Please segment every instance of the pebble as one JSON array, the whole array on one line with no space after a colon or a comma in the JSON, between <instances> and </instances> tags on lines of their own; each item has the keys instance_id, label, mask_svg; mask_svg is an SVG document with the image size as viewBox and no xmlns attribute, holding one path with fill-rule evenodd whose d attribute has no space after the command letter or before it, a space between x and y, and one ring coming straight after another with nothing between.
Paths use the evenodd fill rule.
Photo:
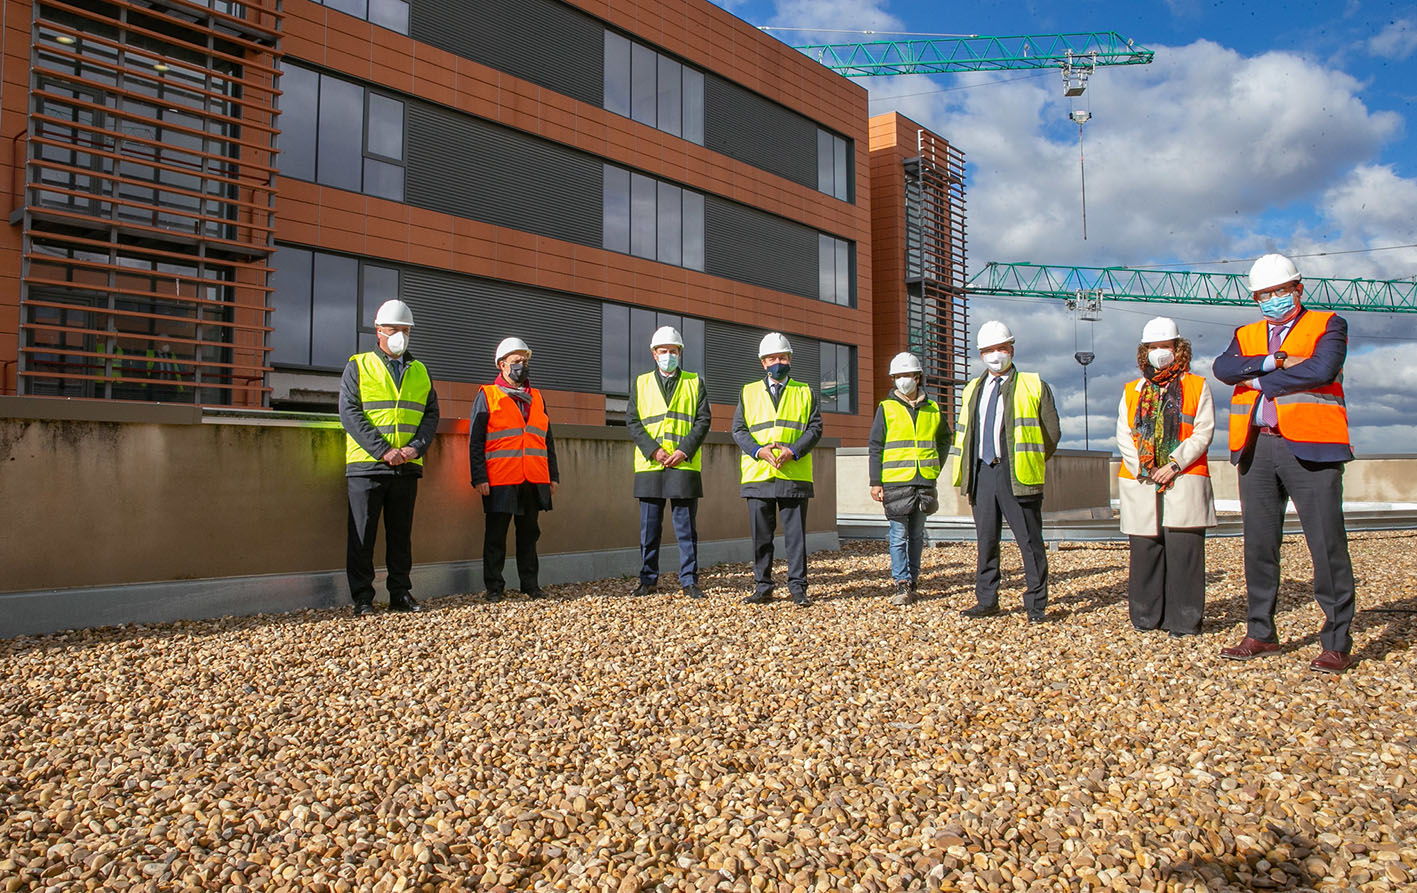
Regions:
<instances>
[{"instance_id":1,"label":"pebble","mask_svg":"<svg viewBox=\"0 0 1417 893\"><path fill-rule=\"evenodd\" d=\"M1051 555L1051 624L1025 623L1017 549L1004 546L1003 616L971 622L957 612L973 602L973 544L928 548L916 605L891 607L885 546L860 542L810 557L813 607L741 605L752 579L747 565L720 565L701 574L704 601L685 601L669 576L654 596L631 599L632 579L554 586L547 601L442 598L419 615L381 614L355 622L346 609L69 633L0 641L0 889L219 889L401 891L453 889L655 891L1404 889L1417 877L1417 650L1417 533L1355 534L1351 546L1360 586L1354 669L1338 679L1308 672L1322 618L1311 597L1309 556L1301 538L1285 540L1278 626L1292 650L1244 665L1217 658L1244 633L1243 563L1240 539L1210 539L1205 634L1180 640L1132 630L1127 617L1125 545L1064 543Z\"/></svg>"}]
</instances>

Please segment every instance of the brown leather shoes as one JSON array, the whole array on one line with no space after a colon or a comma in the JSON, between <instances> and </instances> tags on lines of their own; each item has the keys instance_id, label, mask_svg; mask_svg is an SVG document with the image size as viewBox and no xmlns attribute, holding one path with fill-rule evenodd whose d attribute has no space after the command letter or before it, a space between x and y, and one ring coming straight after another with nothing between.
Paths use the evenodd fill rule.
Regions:
<instances>
[{"instance_id":1,"label":"brown leather shoes","mask_svg":"<svg viewBox=\"0 0 1417 893\"><path fill-rule=\"evenodd\" d=\"M1221 656L1227 659L1245 661L1267 654L1278 652L1281 647L1276 643L1266 642L1247 636L1237 646L1229 647L1222 649Z\"/></svg>"},{"instance_id":2,"label":"brown leather shoes","mask_svg":"<svg viewBox=\"0 0 1417 893\"><path fill-rule=\"evenodd\" d=\"M1310 663L1310 670L1336 675L1341 674L1353 665L1353 661L1349 653L1331 650L1323 650L1320 655Z\"/></svg>"}]
</instances>

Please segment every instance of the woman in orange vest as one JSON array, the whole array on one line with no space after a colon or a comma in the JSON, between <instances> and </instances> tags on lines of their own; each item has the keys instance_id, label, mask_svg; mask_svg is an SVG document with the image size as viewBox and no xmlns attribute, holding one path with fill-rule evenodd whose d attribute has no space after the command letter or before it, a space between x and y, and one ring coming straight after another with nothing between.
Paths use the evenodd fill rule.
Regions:
<instances>
[{"instance_id":1,"label":"woman in orange vest","mask_svg":"<svg viewBox=\"0 0 1417 893\"><path fill-rule=\"evenodd\" d=\"M1130 563L1128 587L1130 620L1137 630L1166 629L1173 638L1200 633L1205 597L1205 529L1217 524L1207 458L1214 431L1214 408L1206 379L1190 373L1191 342L1180 337L1174 320L1159 316L1146 323L1137 352L1137 364L1143 376L1126 384L1118 412L1116 439L1121 455L1118 488L1122 531L1130 537Z\"/></svg>"},{"instance_id":2,"label":"woman in orange vest","mask_svg":"<svg viewBox=\"0 0 1417 893\"><path fill-rule=\"evenodd\" d=\"M540 534L538 512L550 510L559 479L554 444L542 393L529 384L530 349L522 339L508 336L499 345L495 354L499 373L494 383L480 388L473 405L469 437L470 481L481 495L486 516L483 547L483 570L487 601L500 601L505 588L503 570L506 554L506 537L514 515L516 519L516 559L520 590L532 599L545 597L539 585L539 562L536 546Z\"/></svg>"}]
</instances>

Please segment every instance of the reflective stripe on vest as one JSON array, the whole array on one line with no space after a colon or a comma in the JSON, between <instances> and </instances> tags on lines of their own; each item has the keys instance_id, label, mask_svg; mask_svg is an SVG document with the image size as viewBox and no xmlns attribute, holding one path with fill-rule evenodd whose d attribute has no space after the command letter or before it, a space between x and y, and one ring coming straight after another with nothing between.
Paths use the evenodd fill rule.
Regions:
<instances>
[{"instance_id":1,"label":"reflective stripe on vest","mask_svg":"<svg viewBox=\"0 0 1417 893\"><path fill-rule=\"evenodd\" d=\"M700 379L696 373L681 372L670 403L666 404L661 386L655 379L660 374L652 370L637 378L637 412L647 434L667 452L674 453L692 429L700 392ZM643 456L639 448L634 448L634 469L635 473L664 471L664 466ZM676 468L696 472L701 470L701 451L697 450Z\"/></svg>"},{"instance_id":2,"label":"reflective stripe on vest","mask_svg":"<svg viewBox=\"0 0 1417 893\"><path fill-rule=\"evenodd\" d=\"M1179 441L1184 441L1193 434L1195 416L1199 407L1204 381L1200 376L1188 373L1183 378L1183 399L1179 432ZM1140 396L1139 388L1144 379L1139 378L1127 384L1124 392L1129 422L1129 426L1134 424ZM1209 477L1207 456L1203 452L1197 461L1183 469L1181 473ZM1119 466L1119 479L1136 480L1124 461Z\"/></svg>"},{"instance_id":3,"label":"reflective stripe on vest","mask_svg":"<svg viewBox=\"0 0 1417 893\"><path fill-rule=\"evenodd\" d=\"M1038 486L1044 484L1046 461L1040 416L1041 410L1042 380L1040 374L1016 372L1013 396L1013 432L1014 450L1011 458L1013 478L1021 485ZM972 417L958 427L950 452L952 486L961 486L963 481L963 451L970 425L976 422ZM968 383L962 396L962 406L967 410L983 379L982 375Z\"/></svg>"},{"instance_id":4,"label":"reflective stripe on vest","mask_svg":"<svg viewBox=\"0 0 1417 893\"><path fill-rule=\"evenodd\" d=\"M896 400L889 399L882 402L885 425L885 440L882 455L882 483L902 483L914 480L917 474L929 480L937 479L940 472L940 457L936 441L941 421L938 405L927 399L918 407L914 420L907 408Z\"/></svg>"},{"instance_id":5,"label":"reflective stripe on vest","mask_svg":"<svg viewBox=\"0 0 1417 893\"><path fill-rule=\"evenodd\" d=\"M741 396L744 422L756 443L763 445L779 442L789 444L796 441L806 429L811 413L812 392L807 385L790 380L785 384L776 408L765 382L760 380L744 386ZM740 481L745 484L780 479L813 482L812 455L808 455L787 461L780 469L745 454L740 456Z\"/></svg>"},{"instance_id":6,"label":"reflective stripe on vest","mask_svg":"<svg viewBox=\"0 0 1417 893\"><path fill-rule=\"evenodd\" d=\"M1307 443L1349 444L1349 435L1341 369L1334 382L1311 389L1277 397L1275 401L1279 431L1288 440ZM1292 358L1310 358L1334 313L1306 310L1288 331L1280 347ZM1241 452L1248 438L1252 415L1262 392L1243 382L1236 385L1232 394L1229 424L1229 447L1232 452ZM1261 321L1238 328L1235 339L1243 356L1265 356L1269 354L1267 321Z\"/></svg>"},{"instance_id":7,"label":"reflective stripe on vest","mask_svg":"<svg viewBox=\"0 0 1417 893\"><path fill-rule=\"evenodd\" d=\"M531 388L531 402L527 418L523 419L518 402L494 384L481 386L489 413L488 417L485 456L489 484L493 486L515 485L525 482L550 484L549 453L546 441L549 423L541 392Z\"/></svg>"},{"instance_id":8,"label":"reflective stripe on vest","mask_svg":"<svg viewBox=\"0 0 1417 893\"><path fill-rule=\"evenodd\" d=\"M360 397L364 415L394 449L404 446L410 442L422 421L432 386L426 367L419 361L413 360L404 372L401 386L396 386L390 371L378 354L370 351L349 358L357 365L360 377ZM381 463L381 457L372 456L347 432L346 441L346 465L375 465ZM409 460L411 464L422 465L422 457Z\"/></svg>"}]
</instances>

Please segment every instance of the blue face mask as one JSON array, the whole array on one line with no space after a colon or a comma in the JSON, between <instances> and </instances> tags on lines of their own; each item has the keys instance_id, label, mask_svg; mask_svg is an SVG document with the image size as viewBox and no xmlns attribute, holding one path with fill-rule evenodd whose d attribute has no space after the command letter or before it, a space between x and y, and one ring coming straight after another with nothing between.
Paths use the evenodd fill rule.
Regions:
<instances>
[{"instance_id":1,"label":"blue face mask","mask_svg":"<svg viewBox=\"0 0 1417 893\"><path fill-rule=\"evenodd\" d=\"M679 358L677 354L667 352L667 353L656 355L655 359L658 367L663 373L667 375L671 374L677 370L679 365Z\"/></svg>"},{"instance_id":2,"label":"blue face mask","mask_svg":"<svg viewBox=\"0 0 1417 893\"><path fill-rule=\"evenodd\" d=\"M1295 306L1295 298L1292 292L1287 291L1282 293L1278 293L1258 303L1260 311L1268 320L1283 320L1292 312Z\"/></svg>"},{"instance_id":3,"label":"blue face mask","mask_svg":"<svg viewBox=\"0 0 1417 893\"><path fill-rule=\"evenodd\" d=\"M775 381L784 381L788 376L791 368L789 363L775 363L768 366L766 370L767 374Z\"/></svg>"}]
</instances>

